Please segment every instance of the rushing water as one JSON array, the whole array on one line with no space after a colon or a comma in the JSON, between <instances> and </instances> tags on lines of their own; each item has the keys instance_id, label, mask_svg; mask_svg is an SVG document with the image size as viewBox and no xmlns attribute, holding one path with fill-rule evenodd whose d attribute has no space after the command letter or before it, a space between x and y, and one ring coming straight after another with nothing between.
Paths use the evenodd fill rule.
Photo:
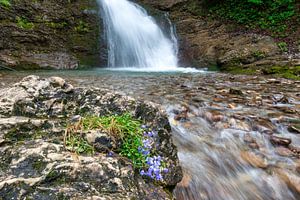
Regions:
<instances>
[{"instance_id":1,"label":"rushing water","mask_svg":"<svg viewBox=\"0 0 300 200\"><path fill-rule=\"evenodd\" d=\"M101 6L101 11L104 22L106 32L106 36L109 50L109 58L108 63L109 67L128 68L145 68L157 71L164 70L171 70L177 68L177 47L174 30L168 31L171 35L168 39L165 35L159 26L158 26L153 18L149 16L143 8L136 4L127 0L97 0Z\"/></svg>"},{"instance_id":2,"label":"rushing water","mask_svg":"<svg viewBox=\"0 0 300 200\"><path fill-rule=\"evenodd\" d=\"M190 74L174 73L149 73L96 70L94 71L38 72L43 76L60 75L70 80L73 84L83 86L92 86L110 89L141 99L153 101L161 105L167 110L173 130L174 141L178 149L179 159L184 172L184 180L178 184L174 192L177 199L182 200L294 200L299 199L299 194L294 190L299 184L299 173L296 169L297 163L297 156L285 156L278 153L279 148L271 144L266 130L272 130L273 134L278 136L292 138L292 145L300 146L300 135L290 133L286 128L288 125L286 121L300 121L300 86L299 82L288 81L278 82L267 81L262 77L233 76L211 73L196 73ZM276 104L271 100L274 94L285 94L290 103ZM244 95L238 95L230 94L229 88L237 88L242 91ZM253 95L259 95L258 101L253 103ZM256 141L257 147L252 147L249 142ZM177 117L180 112L184 114L181 120ZM11 76L6 76L7 80L12 81ZM20 78L27 74L20 74ZM291 115L293 109L297 111ZM281 108L290 109L286 111Z\"/></svg>"}]
</instances>

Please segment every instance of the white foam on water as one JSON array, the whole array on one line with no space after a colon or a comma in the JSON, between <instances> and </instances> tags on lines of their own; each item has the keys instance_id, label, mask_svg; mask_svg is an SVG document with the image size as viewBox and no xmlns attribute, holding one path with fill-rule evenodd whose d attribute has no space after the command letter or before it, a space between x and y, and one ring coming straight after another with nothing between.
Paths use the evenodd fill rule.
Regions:
<instances>
[{"instance_id":1,"label":"white foam on water","mask_svg":"<svg viewBox=\"0 0 300 200\"><path fill-rule=\"evenodd\" d=\"M200 70L193 68L184 68L180 67L172 68L142 68L128 67L122 68L122 67L120 68L105 68L105 70L112 71L119 71L136 72L150 72L148 73L157 72L175 73L177 72L180 73L210 73L204 70Z\"/></svg>"}]
</instances>

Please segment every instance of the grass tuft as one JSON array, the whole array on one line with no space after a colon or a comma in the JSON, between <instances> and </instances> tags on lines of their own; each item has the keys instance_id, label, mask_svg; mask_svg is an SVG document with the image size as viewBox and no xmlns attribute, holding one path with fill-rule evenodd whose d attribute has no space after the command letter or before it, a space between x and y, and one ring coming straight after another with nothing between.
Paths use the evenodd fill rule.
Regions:
<instances>
[{"instance_id":1,"label":"grass tuft","mask_svg":"<svg viewBox=\"0 0 300 200\"><path fill-rule=\"evenodd\" d=\"M78 154L84 154L93 155L94 153L94 147L88 143L80 132L83 128L82 123L82 121L80 121L73 125L70 125L66 128L64 138L64 145L66 149L72 152L74 152Z\"/></svg>"}]
</instances>

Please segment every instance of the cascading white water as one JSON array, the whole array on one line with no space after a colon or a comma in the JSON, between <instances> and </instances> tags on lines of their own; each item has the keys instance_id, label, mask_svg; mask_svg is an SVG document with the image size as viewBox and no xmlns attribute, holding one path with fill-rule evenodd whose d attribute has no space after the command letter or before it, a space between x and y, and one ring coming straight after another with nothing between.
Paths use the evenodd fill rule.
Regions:
<instances>
[{"instance_id":1,"label":"cascading white water","mask_svg":"<svg viewBox=\"0 0 300 200\"><path fill-rule=\"evenodd\" d=\"M101 6L105 27L109 53L108 63L109 67L134 68L139 68L155 70L172 70L177 68L177 45L174 41L174 30L169 31L173 35L168 39L158 25L157 25L152 17L148 16L146 11L141 7L135 3L125 0L98 0Z\"/></svg>"}]
</instances>

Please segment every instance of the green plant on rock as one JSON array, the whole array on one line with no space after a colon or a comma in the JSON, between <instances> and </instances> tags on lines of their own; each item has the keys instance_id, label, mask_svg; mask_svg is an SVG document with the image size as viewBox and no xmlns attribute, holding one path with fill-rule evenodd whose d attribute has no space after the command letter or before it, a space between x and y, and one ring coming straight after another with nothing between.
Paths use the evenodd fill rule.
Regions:
<instances>
[{"instance_id":1,"label":"green plant on rock","mask_svg":"<svg viewBox=\"0 0 300 200\"><path fill-rule=\"evenodd\" d=\"M10 0L0 0L0 5L6 8L9 8L11 5Z\"/></svg>"},{"instance_id":2,"label":"green plant on rock","mask_svg":"<svg viewBox=\"0 0 300 200\"><path fill-rule=\"evenodd\" d=\"M75 27L75 31L79 33L86 33L90 31L88 24L81 20L80 20L78 25Z\"/></svg>"},{"instance_id":3,"label":"green plant on rock","mask_svg":"<svg viewBox=\"0 0 300 200\"><path fill-rule=\"evenodd\" d=\"M140 121L133 118L129 113L124 113L126 114L100 117L91 116L83 119L83 126L85 130L96 129L102 129L109 133L112 138L116 141L122 141L121 148L118 150L122 156L124 156L130 159L135 167L138 168L142 167L145 163L146 158L142 153L138 151L139 147L142 146L143 134L143 130L140 125L142 125Z\"/></svg>"},{"instance_id":4,"label":"green plant on rock","mask_svg":"<svg viewBox=\"0 0 300 200\"><path fill-rule=\"evenodd\" d=\"M156 181L163 181L163 174L168 173L169 170L164 158L159 155L157 151L157 139L158 133L146 127L141 121L136 119L130 113L124 113L119 115L97 116L89 116L85 117L75 124L68 126L65 132L64 141L65 147L72 152L81 153L85 153L94 152L94 148L86 142L82 136L83 131L96 130L100 130L105 132L119 145L117 149L107 149L109 156L113 155L112 150L121 155L131 160L134 168L140 172L140 175L148 177Z\"/></svg>"},{"instance_id":5,"label":"green plant on rock","mask_svg":"<svg viewBox=\"0 0 300 200\"><path fill-rule=\"evenodd\" d=\"M287 66L274 66L272 67L271 67L263 69L263 73L267 75L274 75L278 77L281 77L289 79L300 80L300 66L289 67Z\"/></svg>"},{"instance_id":6,"label":"green plant on rock","mask_svg":"<svg viewBox=\"0 0 300 200\"><path fill-rule=\"evenodd\" d=\"M23 29L32 29L34 28L34 24L31 22L30 22L26 19L22 17L18 17L20 16L16 17L17 25L19 27Z\"/></svg>"},{"instance_id":7,"label":"green plant on rock","mask_svg":"<svg viewBox=\"0 0 300 200\"><path fill-rule=\"evenodd\" d=\"M93 155L94 153L94 147L88 143L80 132L83 128L82 126L82 122L78 122L73 125L70 125L66 128L64 138L64 145L66 149L72 152L74 152L78 154L84 154Z\"/></svg>"},{"instance_id":8,"label":"green plant on rock","mask_svg":"<svg viewBox=\"0 0 300 200\"><path fill-rule=\"evenodd\" d=\"M287 52L288 51L288 47L286 42L279 42L277 45L282 52Z\"/></svg>"},{"instance_id":9,"label":"green plant on rock","mask_svg":"<svg viewBox=\"0 0 300 200\"><path fill-rule=\"evenodd\" d=\"M265 56L264 52L259 51L255 51L253 54L254 57L258 59L264 58Z\"/></svg>"},{"instance_id":10,"label":"green plant on rock","mask_svg":"<svg viewBox=\"0 0 300 200\"><path fill-rule=\"evenodd\" d=\"M68 24L67 22L46 22L45 24L50 27L54 29L61 29L65 28Z\"/></svg>"}]
</instances>

